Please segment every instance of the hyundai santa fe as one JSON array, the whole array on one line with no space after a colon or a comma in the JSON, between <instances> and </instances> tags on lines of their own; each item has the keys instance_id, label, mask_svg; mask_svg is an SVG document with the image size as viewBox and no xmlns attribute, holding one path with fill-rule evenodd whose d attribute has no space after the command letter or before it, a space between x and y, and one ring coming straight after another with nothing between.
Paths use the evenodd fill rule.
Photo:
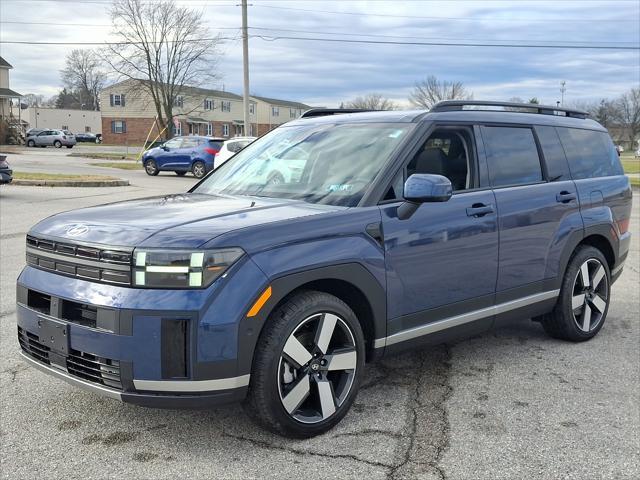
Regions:
<instances>
[{"instance_id":1,"label":"hyundai santa fe","mask_svg":"<svg viewBox=\"0 0 640 480\"><path fill-rule=\"evenodd\" d=\"M359 112L312 110L247 146L185 193L109 204L57 214L38 223L27 233L26 266L17 280L18 338L25 361L60 379L114 399L153 407L192 407L242 401L251 417L273 432L292 437L309 437L327 431L346 415L361 385L365 363L398 352L484 332L503 319L534 319L550 336L578 343L593 338L604 325L615 280L620 276L630 243L631 188L607 131L583 112L549 107L490 102L448 101L427 111ZM283 164L290 157L296 172L274 183L267 177L274 161Z\"/></svg>"}]
</instances>

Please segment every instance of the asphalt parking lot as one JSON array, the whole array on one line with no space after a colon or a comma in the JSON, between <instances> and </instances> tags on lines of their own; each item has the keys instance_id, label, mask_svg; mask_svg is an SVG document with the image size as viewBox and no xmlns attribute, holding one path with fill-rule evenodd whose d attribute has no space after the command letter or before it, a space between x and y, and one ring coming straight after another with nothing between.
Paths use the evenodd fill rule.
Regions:
<instances>
[{"instance_id":1,"label":"asphalt parking lot","mask_svg":"<svg viewBox=\"0 0 640 480\"><path fill-rule=\"evenodd\" d=\"M120 403L91 394L55 380L27 366L19 359L15 320L15 280L24 263L24 235L34 222L59 211L124 199L186 191L196 179L168 174L148 178L143 172L88 167L89 160L65 157L66 152L47 150L8 156L15 170L108 174L130 179L130 187L92 188L58 188L11 186L0 188L0 364L0 466L2 478L178 478L355 478L494 479L538 478L613 479L640 477L640 210L635 202L631 227L635 235L624 273L614 287L608 319L600 334L589 343L571 344L547 338L540 326L526 319L498 327L490 333L466 341L394 357L367 367L365 383L350 413L336 429L320 437L296 442L271 435L254 426L237 406L201 411L152 410Z\"/></svg>"}]
</instances>

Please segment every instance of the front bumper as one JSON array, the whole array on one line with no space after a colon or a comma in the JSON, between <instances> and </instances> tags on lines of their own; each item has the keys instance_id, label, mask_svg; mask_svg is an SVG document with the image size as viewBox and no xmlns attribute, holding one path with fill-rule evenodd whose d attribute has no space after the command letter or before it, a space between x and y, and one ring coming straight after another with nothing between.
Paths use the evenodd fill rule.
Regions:
<instances>
[{"instance_id":1,"label":"front bumper","mask_svg":"<svg viewBox=\"0 0 640 480\"><path fill-rule=\"evenodd\" d=\"M175 408L205 407L241 400L246 394L250 377L250 363L243 358L247 305L246 288L256 284L257 291L267 280L250 259L244 259L229 274L235 280L216 282L206 290L164 290L138 289L107 285L59 275L28 266L19 276L17 290L17 312L18 334L23 357L37 368L78 387L125 402L154 407ZM50 325L64 328L64 336L49 337Z\"/></svg>"}]
</instances>

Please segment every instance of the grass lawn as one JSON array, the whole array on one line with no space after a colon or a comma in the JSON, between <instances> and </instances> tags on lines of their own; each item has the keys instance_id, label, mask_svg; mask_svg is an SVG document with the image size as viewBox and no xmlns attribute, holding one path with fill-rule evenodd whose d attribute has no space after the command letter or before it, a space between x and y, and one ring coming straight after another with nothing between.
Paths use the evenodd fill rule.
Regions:
<instances>
[{"instance_id":1,"label":"grass lawn","mask_svg":"<svg viewBox=\"0 0 640 480\"><path fill-rule=\"evenodd\" d=\"M114 168L126 170L138 170L142 169L142 165L140 163L122 162L103 162L99 163L92 163L89 165L101 167Z\"/></svg>"},{"instance_id":2,"label":"grass lawn","mask_svg":"<svg viewBox=\"0 0 640 480\"><path fill-rule=\"evenodd\" d=\"M636 158L632 155L624 155L624 154L620 157L625 173L629 174L630 173L640 173L640 158Z\"/></svg>"},{"instance_id":3,"label":"grass lawn","mask_svg":"<svg viewBox=\"0 0 640 480\"><path fill-rule=\"evenodd\" d=\"M101 152L96 152L84 153L79 152L66 155L72 157L76 157L96 159L113 160L137 160L138 154L107 153Z\"/></svg>"},{"instance_id":4,"label":"grass lawn","mask_svg":"<svg viewBox=\"0 0 640 480\"><path fill-rule=\"evenodd\" d=\"M35 172L21 172L13 171L13 179L28 180L83 180L92 181L113 180L117 180L119 178L105 175L82 175L62 174L58 174Z\"/></svg>"}]
</instances>

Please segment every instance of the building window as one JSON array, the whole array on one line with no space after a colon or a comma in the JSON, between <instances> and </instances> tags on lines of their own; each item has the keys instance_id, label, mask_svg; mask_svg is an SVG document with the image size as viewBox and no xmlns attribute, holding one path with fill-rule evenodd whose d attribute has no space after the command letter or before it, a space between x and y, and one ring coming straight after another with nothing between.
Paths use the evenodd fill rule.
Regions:
<instances>
[{"instance_id":1,"label":"building window","mask_svg":"<svg viewBox=\"0 0 640 480\"><path fill-rule=\"evenodd\" d=\"M229 124L223 124L222 127L222 134L224 137L228 137L229 135Z\"/></svg>"},{"instance_id":2,"label":"building window","mask_svg":"<svg viewBox=\"0 0 640 480\"><path fill-rule=\"evenodd\" d=\"M214 100L206 99L204 101L204 109L207 110L213 110L214 108Z\"/></svg>"},{"instance_id":3,"label":"building window","mask_svg":"<svg viewBox=\"0 0 640 480\"><path fill-rule=\"evenodd\" d=\"M224 112L230 112L231 110L231 102L229 101L221 101L221 110Z\"/></svg>"},{"instance_id":4,"label":"building window","mask_svg":"<svg viewBox=\"0 0 640 480\"><path fill-rule=\"evenodd\" d=\"M112 133L118 134L125 133L126 133L126 122L121 120L117 121L112 121L111 123L111 127Z\"/></svg>"},{"instance_id":5,"label":"building window","mask_svg":"<svg viewBox=\"0 0 640 480\"><path fill-rule=\"evenodd\" d=\"M297 116L297 110L295 109L290 109L290 118L296 118Z\"/></svg>"},{"instance_id":6,"label":"building window","mask_svg":"<svg viewBox=\"0 0 640 480\"><path fill-rule=\"evenodd\" d=\"M85 126L85 133L90 133L91 131L91 127L89 126Z\"/></svg>"},{"instance_id":7,"label":"building window","mask_svg":"<svg viewBox=\"0 0 640 480\"><path fill-rule=\"evenodd\" d=\"M249 136L255 136L255 126L254 124L250 124L249 129Z\"/></svg>"},{"instance_id":8,"label":"building window","mask_svg":"<svg viewBox=\"0 0 640 480\"><path fill-rule=\"evenodd\" d=\"M174 102L174 107L183 107L183 97L181 96L176 96Z\"/></svg>"},{"instance_id":9,"label":"building window","mask_svg":"<svg viewBox=\"0 0 640 480\"><path fill-rule=\"evenodd\" d=\"M279 116L279 107L275 106L272 106L272 116L276 117Z\"/></svg>"},{"instance_id":10,"label":"building window","mask_svg":"<svg viewBox=\"0 0 640 480\"><path fill-rule=\"evenodd\" d=\"M182 134L182 123L178 121L175 121L172 128L173 130L173 135L176 136L181 136Z\"/></svg>"},{"instance_id":11,"label":"building window","mask_svg":"<svg viewBox=\"0 0 640 480\"><path fill-rule=\"evenodd\" d=\"M209 123L207 125L207 136L213 136L213 124Z\"/></svg>"},{"instance_id":12,"label":"building window","mask_svg":"<svg viewBox=\"0 0 640 480\"><path fill-rule=\"evenodd\" d=\"M255 103L249 103L249 112L251 115L255 114Z\"/></svg>"},{"instance_id":13,"label":"building window","mask_svg":"<svg viewBox=\"0 0 640 480\"><path fill-rule=\"evenodd\" d=\"M61 128L61 130L69 130L68 126L67 125L63 125Z\"/></svg>"},{"instance_id":14,"label":"building window","mask_svg":"<svg viewBox=\"0 0 640 480\"><path fill-rule=\"evenodd\" d=\"M123 94L111 94L110 97L110 105L113 106L119 106L124 107L125 105L125 95Z\"/></svg>"}]
</instances>

